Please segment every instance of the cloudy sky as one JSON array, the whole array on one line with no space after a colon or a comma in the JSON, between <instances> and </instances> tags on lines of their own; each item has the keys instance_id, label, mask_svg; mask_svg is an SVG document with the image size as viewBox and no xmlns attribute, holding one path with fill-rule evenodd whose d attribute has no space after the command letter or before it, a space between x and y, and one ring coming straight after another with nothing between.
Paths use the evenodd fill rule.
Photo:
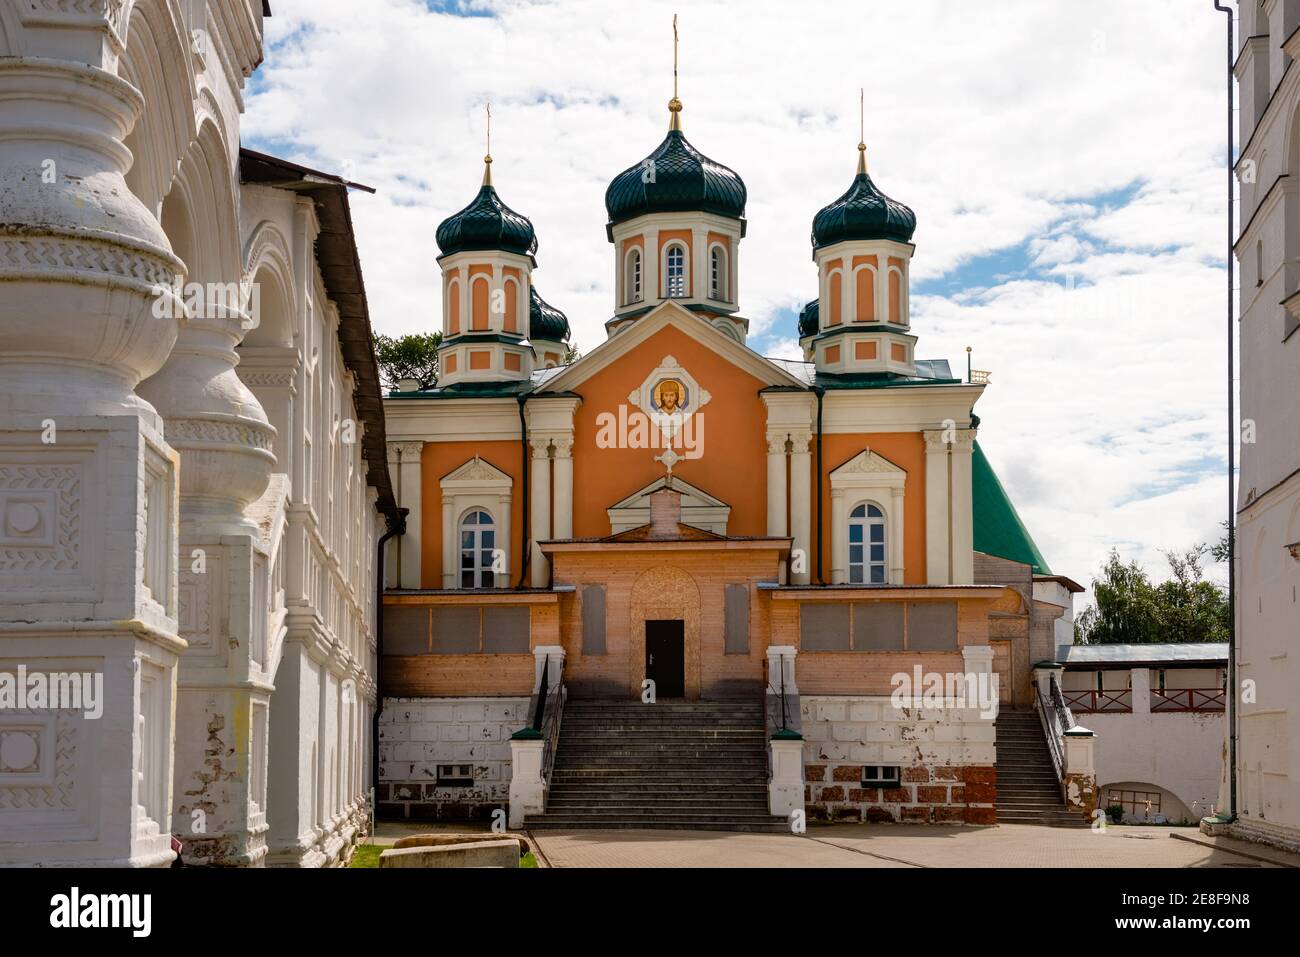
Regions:
<instances>
[{"instance_id":1,"label":"cloudy sky","mask_svg":"<svg viewBox=\"0 0 1300 957\"><path fill-rule=\"evenodd\" d=\"M1087 584L1112 545L1163 577L1162 551L1216 538L1225 512L1224 19L1207 0L996 0L857 0L807 3L472 0L446 3L390 0L273 0L265 60L249 86L244 143L373 186L351 199L373 323L394 335L440 327L434 230L474 196L482 173L485 102L492 101L494 181L504 201L533 219L540 243L535 281L543 297L567 313L580 349L598 345L613 305L613 255L604 233L603 193L611 177L647 155L664 137L672 78L671 16L680 12L682 125L696 148L740 172L749 189L748 234L740 250L741 312L752 320L750 345L765 355L796 357L796 311L817 292L808 236L813 214L848 188L856 160L859 87L865 88L868 155L876 184L917 211L911 316L921 358L946 358L964 371L966 345L993 380L977 408L984 447L1053 570Z\"/></svg>"}]
</instances>

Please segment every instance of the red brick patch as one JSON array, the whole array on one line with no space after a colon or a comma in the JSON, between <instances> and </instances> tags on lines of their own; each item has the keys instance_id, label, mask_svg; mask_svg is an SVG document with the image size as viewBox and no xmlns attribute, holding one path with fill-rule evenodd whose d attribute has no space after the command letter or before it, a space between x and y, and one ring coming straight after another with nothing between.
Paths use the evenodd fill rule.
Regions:
<instances>
[{"instance_id":1,"label":"red brick patch","mask_svg":"<svg viewBox=\"0 0 1300 957\"><path fill-rule=\"evenodd\" d=\"M820 782L825 780L826 765L809 764L804 767L805 780L809 782Z\"/></svg>"},{"instance_id":2,"label":"red brick patch","mask_svg":"<svg viewBox=\"0 0 1300 957\"><path fill-rule=\"evenodd\" d=\"M911 767L902 769L901 776L901 781L909 783L928 783L930 780L930 770L926 767Z\"/></svg>"},{"instance_id":3,"label":"red brick patch","mask_svg":"<svg viewBox=\"0 0 1300 957\"><path fill-rule=\"evenodd\" d=\"M948 801L948 788L940 786L921 786L917 788L917 802L929 804L946 804Z\"/></svg>"},{"instance_id":4,"label":"red brick patch","mask_svg":"<svg viewBox=\"0 0 1300 957\"><path fill-rule=\"evenodd\" d=\"M986 766L970 766L965 769L965 774L964 779L967 784L992 784L996 783L996 772L994 767Z\"/></svg>"},{"instance_id":5,"label":"red brick patch","mask_svg":"<svg viewBox=\"0 0 1300 957\"><path fill-rule=\"evenodd\" d=\"M964 768L960 766L942 766L933 769L934 781L957 782L962 781Z\"/></svg>"},{"instance_id":6,"label":"red brick patch","mask_svg":"<svg viewBox=\"0 0 1300 957\"><path fill-rule=\"evenodd\" d=\"M848 782L849 781L860 782L862 778L863 767L854 765L839 765L832 768L832 781Z\"/></svg>"},{"instance_id":7,"label":"red brick patch","mask_svg":"<svg viewBox=\"0 0 1300 957\"><path fill-rule=\"evenodd\" d=\"M951 806L935 807L935 819L937 823L963 823L966 819L966 814L969 809Z\"/></svg>"},{"instance_id":8,"label":"red brick patch","mask_svg":"<svg viewBox=\"0 0 1300 957\"><path fill-rule=\"evenodd\" d=\"M850 801L861 803L876 802L880 801L880 789L876 788L853 788L848 791Z\"/></svg>"},{"instance_id":9,"label":"red brick patch","mask_svg":"<svg viewBox=\"0 0 1300 957\"><path fill-rule=\"evenodd\" d=\"M895 818L891 812L883 807L875 806L864 808L862 814L864 821L874 823L894 822Z\"/></svg>"},{"instance_id":10,"label":"red brick patch","mask_svg":"<svg viewBox=\"0 0 1300 957\"><path fill-rule=\"evenodd\" d=\"M982 804L993 803L996 799L996 787L992 784L974 784L968 783L965 788L965 799L967 803L976 804Z\"/></svg>"},{"instance_id":11,"label":"red brick patch","mask_svg":"<svg viewBox=\"0 0 1300 957\"><path fill-rule=\"evenodd\" d=\"M996 808L983 808L967 807L965 810L965 822L971 824L996 824Z\"/></svg>"},{"instance_id":12,"label":"red brick patch","mask_svg":"<svg viewBox=\"0 0 1300 957\"><path fill-rule=\"evenodd\" d=\"M807 817L811 819L824 820L827 818L827 809L825 805L815 804L807 804L805 809Z\"/></svg>"},{"instance_id":13,"label":"red brick patch","mask_svg":"<svg viewBox=\"0 0 1300 957\"><path fill-rule=\"evenodd\" d=\"M904 822L917 822L924 823L929 821L929 808L923 807L904 807L901 812L901 817Z\"/></svg>"},{"instance_id":14,"label":"red brick patch","mask_svg":"<svg viewBox=\"0 0 1300 957\"><path fill-rule=\"evenodd\" d=\"M951 802L955 804L966 803L966 791L965 787L956 786L952 788Z\"/></svg>"},{"instance_id":15,"label":"red brick patch","mask_svg":"<svg viewBox=\"0 0 1300 957\"><path fill-rule=\"evenodd\" d=\"M882 798L885 803L911 803L912 799L911 789L903 788L896 789L887 789L883 790Z\"/></svg>"},{"instance_id":16,"label":"red brick patch","mask_svg":"<svg viewBox=\"0 0 1300 957\"><path fill-rule=\"evenodd\" d=\"M838 784L834 786L826 787L821 788L818 797L820 801L842 801L845 799L844 794L844 788Z\"/></svg>"}]
</instances>

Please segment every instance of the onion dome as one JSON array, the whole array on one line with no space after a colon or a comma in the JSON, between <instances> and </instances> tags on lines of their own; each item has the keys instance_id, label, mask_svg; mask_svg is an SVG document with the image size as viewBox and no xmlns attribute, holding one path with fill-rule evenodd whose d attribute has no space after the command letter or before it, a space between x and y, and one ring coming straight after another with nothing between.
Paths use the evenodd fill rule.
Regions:
<instances>
[{"instance_id":1,"label":"onion dome","mask_svg":"<svg viewBox=\"0 0 1300 957\"><path fill-rule=\"evenodd\" d=\"M813 221L812 240L814 251L842 241L859 240L890 240L906 243L910 242L916 225L915 213L908 207L886 196L877 188L867 173L864 144L859 143L860 156L857 174L849 190L835 201L818 212Z\"/></svg>"},{"instance_id":2,"label":"onion dome","mask_svg":"<svg viewBox=\"0 0 1300 957\"><path fill-rule=\"evenodd\" d=\"M544 301L539 295L535 286L530 285L530 339L560 342L568 340L570 333L569 323L564 313Z\"/></svg>"},{"instance_id":3,"label":"onion dome","mask_svg":"<svg viewBox=\"0 0 1300 957\"><path fill-rule=\"evenodd\" d=\"M533 225L529 219L504 204L493 187L488 165L481 190L470 204L441 223L436 232L436 241L443 255L467 251L496 250L531 256L536 253L538 245ZM489 156L485 163L492 162Z\"/></svg>"},{"instance_id":4,"label":"onion dome","mask_svg":"<svg viewBox=\"0 0 1300 957\"><path fill-rule=\"evenodd\" d=\"M819 330L819 300L813 300L805 305L799 314L798 323L799 338L815 335Z\"/></svg>"},{"instance_id":5,"label":"onion dome","mask_svg":"<svg viewBox=\"0 0 1300 957\"><path fill-rule=\"evenodd\" d=\"M607 188L605 202L610 226L647 214L665 212L706 212L736 219L743 218L747 196L746 187L737 173L703 155L688 142L675 123L659 147L642 161L619 174Z\"/></svg>"}]
</instances>

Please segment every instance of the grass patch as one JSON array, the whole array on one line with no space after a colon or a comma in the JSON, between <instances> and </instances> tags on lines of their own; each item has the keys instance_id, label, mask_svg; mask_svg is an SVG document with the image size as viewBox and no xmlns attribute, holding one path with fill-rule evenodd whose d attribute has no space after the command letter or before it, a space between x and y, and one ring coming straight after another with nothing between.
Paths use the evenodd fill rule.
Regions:
<instances>
[{"instance_id":1,"label":"grass patch","mask_svg":"<svg viewBox=\"0 0 1300 957\"><path fill-rule=\"evenodd\" d=\"M356 847L349 863L349 868L379 868L380 855L385 848L376 845L362 844Z\"/></svg>"},{"instance_id":2,"label":"grass patch","mask_svg":"<svg viewBox=\"0 0 1300 957\"><path fill-rule=\"evenodd\" d=\"M385 847L368 844L361 844L356 847L348 866L352 868L378 868L380 857ZM533 852L529 851L520 859L519 868L536 869L540 866Z\"/></svg>"}]
</instances>

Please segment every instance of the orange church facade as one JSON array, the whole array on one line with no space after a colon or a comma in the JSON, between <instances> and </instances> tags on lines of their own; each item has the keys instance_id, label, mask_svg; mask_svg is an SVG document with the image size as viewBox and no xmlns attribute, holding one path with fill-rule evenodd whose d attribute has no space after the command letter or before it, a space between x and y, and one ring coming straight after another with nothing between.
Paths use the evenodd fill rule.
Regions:
<instances>
[{"instance_id":1,"label":"orange church facade","mask_svg":"<svg viewBox=\"0 0 1300 957\"><path fill-rule=\"evenodd\" d=\"M582 726L581 708L672 701L689 722L691 703L763 703L769 824L793 810L840 819L993 823L997 818L994 724L970 711L935 716L890 705L900 673L993 675L1003 708L1032 704L1031 665L1054 654L1053 623L1069 610L1068 580L1051 576L1026 533L1023 550L977 551L981 489L974 408L987 385L952 376L945 360L917 360L907 298L914 214L873 185L862 153L853 185L814 220L813 251L819 294L799 318L804 361L770 360L749 349L738 303L746 192L739 175L699 153L682 135L676 100L669 134L654 153L613 180L606 199L617 298L605 341L567 365L568 320L536 293L537 243L531 222L502 203L487 169L479 196L437 230L444 291L440 381L434 389L391 393L385 404L391 461L408 527L389 552L382 649L381 811L404 816L456 816L510 806L511 822L546 823L582 825L577 784L572 814L552 807L566 763L601 760L565 737ZM519 779L535 738L541 794L531 794ZM627 821L658 812L634 801Z\"/></svg>"}]
</instances>

